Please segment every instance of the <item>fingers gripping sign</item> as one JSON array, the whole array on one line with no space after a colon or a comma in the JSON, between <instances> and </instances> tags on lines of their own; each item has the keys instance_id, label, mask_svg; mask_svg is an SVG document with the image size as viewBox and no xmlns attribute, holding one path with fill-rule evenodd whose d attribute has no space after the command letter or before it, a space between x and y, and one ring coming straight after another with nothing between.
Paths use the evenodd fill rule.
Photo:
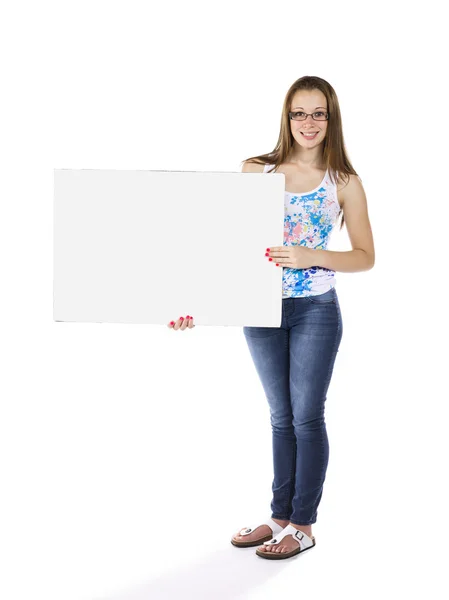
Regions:
<instances>
[{"instance_id":1,"label":"fingers gripping sign","mask_svg":"<svg viewBox=\"0 0 449 600\"><path fill-rule=\"evenodd\" d=\"M271 260L275 261L274 263L281 267L297 269L305 269L313 266L313 249L297 245L292 246L284 246L267 248L267 252L265 255Z\"/></svg>"},{"instance_id":2,"label":"fingers gripping sign","mask_svg":"<svg viewBox=\"0 0 449 600\"><path fill-rule=\"evenodd\" d=\"M191 329L195 327L193 323L193 317L187 315L185 319L181 316L175 323L175 321L171 321L168 325L169 328L176 330L181 329L179 330Z\"/></svg>"}]
</instances>

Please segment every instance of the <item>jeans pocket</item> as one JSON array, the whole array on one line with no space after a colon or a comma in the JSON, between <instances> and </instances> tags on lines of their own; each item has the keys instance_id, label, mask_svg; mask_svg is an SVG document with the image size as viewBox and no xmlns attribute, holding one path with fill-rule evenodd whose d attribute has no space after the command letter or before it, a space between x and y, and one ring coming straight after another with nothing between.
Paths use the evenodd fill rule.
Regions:
<instances>
[{"instance_id":1,"label":"jeans pocket","mask_svg":"<svg viewBox=\"0 0 449 600\"><path fill-rule=\"evenodd\" d=\"M324 293L316 295L306 297L308 301L312 304L336 304L336 293L334 288L331 289Z\"/></svg>"}]
</instances>

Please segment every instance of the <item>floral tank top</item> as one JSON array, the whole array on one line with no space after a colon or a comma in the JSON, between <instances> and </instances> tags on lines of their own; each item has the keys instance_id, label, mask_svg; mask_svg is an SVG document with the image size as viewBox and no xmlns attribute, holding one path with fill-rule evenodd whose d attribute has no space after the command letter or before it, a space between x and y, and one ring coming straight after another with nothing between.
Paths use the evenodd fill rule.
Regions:
<instances>
[{"instance_id":1,"label":"floral tank top","mask_svg":"<svg viewBox=\"0 0 449 600\"><path fill-rule=\"evenodd\" d=\"M332 231L337 220L340 209L337 196L337 186L331 182L327 169L323 179L318 187L306 193L297 194L286 191L284 203L284 238L283 245L298 245L310 248L326 250ZM305 269L283 268L282 298L300 297L323 294L336 285L335 271L320 267L315 266ZM263 173L269 172L275 165L265 165Z\"/></svg>"}]
</instances>

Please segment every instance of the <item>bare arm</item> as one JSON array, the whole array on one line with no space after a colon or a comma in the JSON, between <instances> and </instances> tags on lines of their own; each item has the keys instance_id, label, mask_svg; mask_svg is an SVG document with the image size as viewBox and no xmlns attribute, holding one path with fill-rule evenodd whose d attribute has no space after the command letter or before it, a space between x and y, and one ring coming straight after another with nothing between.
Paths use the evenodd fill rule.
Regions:
<instances>
[{"instance_id":1,"label":"bare arm","mask_svg":"<svg viewBox=\"0 0 449 600\"><path fill-rule=\"evenodd\" d=\"M372 269L375 263L375 254L373 237L369 219L366 196L360 179L354 175L350 175L350 180L344 189L343 206L343 211L350 241L353 249L349 251L312 250L314 265L340 272L357 272Z\"/></svg>"}]
</instances>

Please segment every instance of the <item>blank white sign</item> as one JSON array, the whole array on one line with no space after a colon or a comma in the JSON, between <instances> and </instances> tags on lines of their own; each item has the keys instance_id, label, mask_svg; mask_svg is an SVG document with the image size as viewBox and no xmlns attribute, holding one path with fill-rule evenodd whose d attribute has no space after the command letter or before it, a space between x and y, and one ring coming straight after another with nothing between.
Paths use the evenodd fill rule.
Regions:
<instances>
[{"instance_id":1,"label":"blank white sign","mask_svg":"<svg viewBox=\"0 0 449 600\"><path fill-rule=\"evenodd\" d=\"M193 315L196 325L257 326L280 327L282 312L282 269L265 257L266 247L283 245L285 176L280 173L190 172L128 170L88 170L54 169L54 320L76 322L149 323L166 325L180 316Z\"/></svg>"}]
</instances>

